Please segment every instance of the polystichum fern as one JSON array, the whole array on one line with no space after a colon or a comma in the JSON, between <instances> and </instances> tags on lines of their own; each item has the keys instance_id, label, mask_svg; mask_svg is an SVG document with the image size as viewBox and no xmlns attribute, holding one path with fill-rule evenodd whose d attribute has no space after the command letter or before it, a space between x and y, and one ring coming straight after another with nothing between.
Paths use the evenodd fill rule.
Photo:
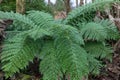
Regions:
<instances>
[{"instance_id":1,"label":"polystichum fern","mask_svg":"<svg viewBox=\"0 0 120 80\"><path fill-rule=\"evenodd\" d=\"M67 24L74 26L75 26L79 23L82 22L86 22L93 21L93 17L95 17L96 11L99 10L104 10L104 8L107 2L107 5L110 5L111 3L119 1L120 0L96 0L92 3L90 3L86 5L84 5L71 11L68 15L69 16L65 19L64 23Z\"/></svg>"},{"instance_id":2,"label":"polystichum fern","mask_svg":"<svg viewBox=\"0 0 120 80\"><path fill-rule=\"evenodd\" d=\"M104 22L104 26L102 20L101 23L94 22L90 22L86 24L82 25L79 25L76 29L76 26L72 26L58 23L59 24L55 23L55 22L51 15L48 14L43 12L35 11L31 11L27 13L29 14L27 15L23 15L16 13L10 12L12 13L6 12L0 12L0 18L4 18L13 19L16 25L21 25L27 29L22 29L25 31L20 31L20 33L19 33L12 38L7 39L4 45L1 58L3 65L2 69L4 70L6 77L12 76L14 74L18 72L20 72L21 69L25 69L28 64L31 60L32 63L33 58L37 55L38 58L42 60L39 67L41 72L43 75L43 80L57 80L59 76L59 80L62 80L63 76L64 75L69 76L71 80L79 80L86 76L90 73L96 74L100 72L99 71L101 64L98 58L105 58L112 53L109 46L105 44L105 40L116 39L115 34L119 35L116 28L112 28L112 29L108 27L109 22L108 21ZM79 12L75 11L77 13L70 18L69 17L65 20L67 20L66 24L69 24L69 22L72 18L72 20L76 20L77 17L74 16L79 16ZM104 0L110 2L108 1L113 2L113 0ZM93 4L88 6L93 6L94 2ZM110 31L113 31L111 35ZM103 0L100 2L103 3Z\"/></svg>"}]
</instances>

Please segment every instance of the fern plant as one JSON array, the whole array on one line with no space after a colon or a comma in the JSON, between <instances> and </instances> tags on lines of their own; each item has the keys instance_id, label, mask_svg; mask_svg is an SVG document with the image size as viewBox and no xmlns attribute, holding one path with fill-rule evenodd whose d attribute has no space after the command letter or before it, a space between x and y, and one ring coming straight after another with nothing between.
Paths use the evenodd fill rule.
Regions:
<instances>
[{"instance_id":1,"label":"fern plant","mask_svg":"<svg viewBox=\"0 0 120 80\"><path fill-rule=\"evenodd\" d=\"M88 76L89 73L94 74L96 74L95 75L99 73L99 70L102 65L100 59L106 58L110 58L112 52L111 48L107 43L106 45L106 40L111 40L111 39L115 40L119 38L119 34L114 24L111 24L111 22L107 20L102 20L95 22L91 21L86 23L87 22L82 22L77 19L81 14L78 14L82 11L80 10L84 9L86 14L87 10L87 8L82 8L82 6L79 10L79 8L69 14L74 16L69 16L64 22L64 24L58 23L55 21L51 15L43 12L35 11L30 11L29 10L28 15L22 15L17 13L9 12L4 12L0 11L0 18L5 19L13 19L14 21L13 25L15 25L14 30L21 31L11 38L10 37L6 40L5 41L1 55L1 58L3 66L2 68L5 73L6 77L10 77L16 73L17 73L21 72L19 71L25 69L29 62L32 62L34 57L37 57L43 61L40 62L39 69L40 71L43 75L43 80L59 80L63 80L64 76L65 76L67 80L68 76L69 76L71 80L82 80L82 78ZM97 2L88 5L91 11L95 6L94 6L96 3L104 5L104 2L108 2L110 3L115 2L112 0L101 0L101 2ZM75 26L70 24L76 24L76 20L79 25Z\"/></svg>"},{"instance_id":2,"label":"fern plant","mask_svg":"<svg viewBox=\"0 0 120 80\"><path fill-rule=\"evenodd\" d=\"M74 26L76 26L78 23L83 22L88 22L93 21L94 18L96 14L97 9L98 10L103 11L105 7L106 3L108 4L106 5L110 5L112 3L120 1L118 0L96 0L92 3L90 3L86 5L84 5L73 10L69 13L67 18L65 19L64 23L67 24Z\"/></svg>"},{"instance_id":3,"label":"fern plant","mask_svg":"<svg viewBox=\"0 0 120 80\"><path fill-rule=\"evenodd\" d=\"M88 67L87 60L87 55L86 51L79 45L83 45L84 43L82 36L79 35L79 31L75 28L70 26L58 24L55 23L50 15L42 12L35 11L31 11L28 16L25 17L25 19L28 19L28 17L30 21L34 22L29 24L28 27L34 25L32 29L24 31L16 35L11 39L8 39L5 44L3 50L1 60L2 58L2 63L4 64L3 69L6 73L6 76L12 76L14 73L19 72L20 69L24 69L33 58L37 55L39 55L38 59L39 58L43 60L42 61L40 65L40 70L44 75L43 79L55 80L59 77L56 76L60 75L62 79L63 75L63 74L70 75L71 75L71 78L75 79L79 79L83 76L81 75L87 75L88 72L87 67ZM3 12L0 12L5 14L3 15L13 14L11 15L15 15L18 13L12 14L14 13L9 13L7 14ZM47 65L45 64L48 63L51 62L51 64ZM83 61L82 60L79 64L79 60L82 59ZM54 70L50 70L53 68L54 66ZM15 20L12 16L11 19L13 19ZM82 64L84 65L80 66L78 66ZM56 63L56 65L52 64L55 63ZM48 39L45 37L49 37ZM39 17L36 16L40 15L39 16ZM86 69L83 68L86 67ZM42 17L45 16L47 17ZM83 72L80 71L82 70ZM39 19L39 23L38 21ZM63 46L63 50L62 48ZM47 51L46 49L47 47Z\"/></svg>"}]
</instances>

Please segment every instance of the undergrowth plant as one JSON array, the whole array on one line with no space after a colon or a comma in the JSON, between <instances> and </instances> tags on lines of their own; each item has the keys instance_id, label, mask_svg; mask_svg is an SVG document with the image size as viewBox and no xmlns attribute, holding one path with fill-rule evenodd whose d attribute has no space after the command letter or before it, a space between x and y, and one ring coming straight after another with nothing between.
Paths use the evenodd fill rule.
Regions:
<instances>
[{"instance_id":1,"label":"undergrowth plant","mask_svg":"<svg viewBox=\"0 0 120 80\"><path fill-rule=\"evenodd\" d=\"M101 60L102 59L106 58L110 60L111 59L112 51L112 47L108 46L110 45L106 43L106 41L113 40L117 40L119 37L119 33L116 27L111 21L107 20L99 20L93 21L94 16L84 15L85 14L89 12L96 11L96 9L100 8L101 9L106 3L110 4L116 1L112 0L99 0L97 1L89 4L78 8L72 11L65 20L61 23L57 23L50 14L38 11L29 11L26 15L22 15L18 13L8 12L4 12L0 11L0 18L3 19L10 19L14 20L13 26L11 31L6 31L8 35L12 35L12 37L8 37L5 41L1 55L2 64L3 64L2 68L5 73L6 77L10 77L16 73L17 73L21 72L19 71L25 69L28 64L33 61L34 57L41 59L41 61L39 67L40 72L43 74L43 80L63 80L64 76L66 76L66 80L70 76L70 80L82 80L83 76L84 78L88 76L88 74L92 74L96 75L99 74L100 68L103 66ZM89 16L91 20L88 20L87 16ZM86 21L82 20L85 19ZM13 33L16 32L15 34Z\"/></svg>"}]
</instances>

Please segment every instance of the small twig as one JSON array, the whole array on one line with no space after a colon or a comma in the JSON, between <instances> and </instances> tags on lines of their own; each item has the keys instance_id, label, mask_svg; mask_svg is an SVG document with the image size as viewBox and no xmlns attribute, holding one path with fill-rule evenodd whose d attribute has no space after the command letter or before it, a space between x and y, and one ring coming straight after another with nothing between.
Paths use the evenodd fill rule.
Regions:
<instances>
[{"instance_id":1,"label":"small twig","mask_svg":"<svg viewBox=\"0 0 120 80\"><path fill-rule=\"evenodd\" d=\"M0 2L1 4L3 0L0 0Z\"/></svg>"}]
</instances>

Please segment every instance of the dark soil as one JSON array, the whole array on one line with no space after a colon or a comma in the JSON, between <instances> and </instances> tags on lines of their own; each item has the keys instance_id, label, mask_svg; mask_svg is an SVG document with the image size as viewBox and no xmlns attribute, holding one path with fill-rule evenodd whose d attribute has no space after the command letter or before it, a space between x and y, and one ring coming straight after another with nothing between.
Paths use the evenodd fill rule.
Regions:
<instances>
[{"instance_id":1,"label":"dark soil","mask_svg":"<svg viewBox=\"0 0 120 80\"><path fill-rule=\"evenodd\" d=\"M116 53L113 55L113 59L111 63L110 62L106 62L106 66L101 72L101 74L96 77L93 77L92 80L120 80L120 54L116 54Z\"/></svg>"}]
</instances>

